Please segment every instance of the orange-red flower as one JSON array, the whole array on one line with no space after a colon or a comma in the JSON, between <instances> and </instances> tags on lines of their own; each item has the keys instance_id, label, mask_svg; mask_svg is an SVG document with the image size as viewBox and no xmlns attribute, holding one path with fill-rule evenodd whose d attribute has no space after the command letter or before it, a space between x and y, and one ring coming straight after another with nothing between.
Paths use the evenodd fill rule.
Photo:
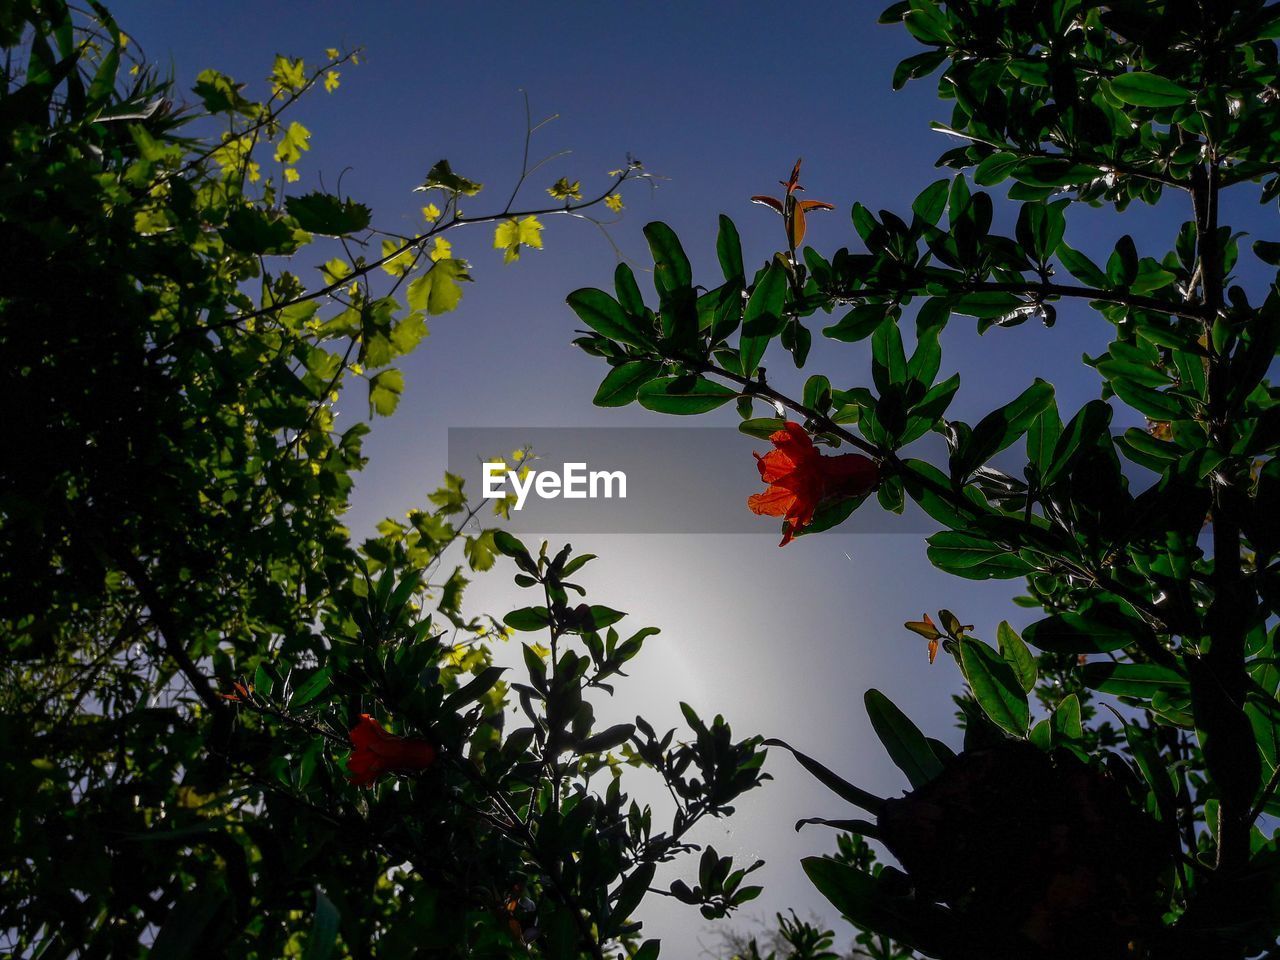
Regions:
<instances>
[{"instance_id":1,"label":"orange-red flower","mask_svg":"<svg viewBox=\"0 0 1280 960\"><path fill-rule=\"evenodd\" d=\"M397 736L386 732L375 718L363 713L356 725L348 732L353 750L346 764L350 774L349 781L358 786L369 786L384 773L396 771L412 771L424 769L432 764L437 756L436 748L424 740Z\"/></svg>"},{"instance_id":2,"label":"orange-red flower","mask_svg":"<svg viewBox=\"0 0 1280 960\"><path fill-rule=\"evenodd\" d=\"M748 506L755 514L784 517L784 531L780 546L785 546L803 528L812 522L817 507L824 500L864 496L874 489L879 480L879 468L873 460L859 454L824 456L799 424L788 421L769 438L775 449L764 455L756 453L760 477L770 486L764 493L752 495L748 500Z\"/></svg>"},{"instance_id":3,"label":"orange-red flower","mask_svg":"<svg viewBox=\"0 0 1280 960\"><path fill-rule=\"evenodd\" d=\"M796 192L804 189L798 181L802 158L796 161L788 181L778 181L786 190L782 200L766 195L751 196L752 201L769 207L783 216L790 249L793 253L801 244L806 232L806 213L811 210L832 210L835 206L824 201L800 200L795 196Z\"/></svg>"}]
</instances>

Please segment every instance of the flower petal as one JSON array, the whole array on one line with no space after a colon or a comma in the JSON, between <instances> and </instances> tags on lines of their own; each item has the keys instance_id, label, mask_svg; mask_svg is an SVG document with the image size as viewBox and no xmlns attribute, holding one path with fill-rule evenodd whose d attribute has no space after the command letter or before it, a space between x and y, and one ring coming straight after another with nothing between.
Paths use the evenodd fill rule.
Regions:
<instances>
[{"instance_id":1,"label":"flower petal","mask_svg":"<svg viewBox=\"0 0 1280 960\"><path fill-rule=\"evenodd\" d=\"M780 486L771 486L767 491L750 496L747 501L748 506L755 514L780 517L784 517L791 511L796 499L795 493Z\"/></svg>"}]
</instances>

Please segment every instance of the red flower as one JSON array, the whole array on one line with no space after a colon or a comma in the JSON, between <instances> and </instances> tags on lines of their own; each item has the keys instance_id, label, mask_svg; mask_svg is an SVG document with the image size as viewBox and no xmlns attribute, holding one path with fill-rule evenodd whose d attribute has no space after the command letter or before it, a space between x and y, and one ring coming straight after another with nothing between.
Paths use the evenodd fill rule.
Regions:
<instances>
[{"instance_id":1,"label":"red flower","mask_svg":"<svg viewBox=\"0 0 1280 960\"><path fill-rule=\"evenodd\" d=\"M818 505L824 500L864 496L874 489L879 480L879 468L873 460L859 454L825 456L817 450L808 434L797 423L787 422L769 438L775 449L764 455L755 454L761 478L770 485L768 490L748 498L748 506L755 514L784 517L784 533L780 546L785 546L799 530L811 523Z\"/></svg>"},{"instance_id":2,"label":"red flower","mask_svg":"<svg viewBox=\"0 0 1280 960\"><path fill-rule=\"evenodd\" d=\"M437 756L436 748L424 740L402 737L387 733L375 719L367 714L363 714L348 734L354 750L345 764L350 772L349 781L358 786L368 786L384 773L395 771L411 771L424 769L432 764Z\"/></svg>"}]
</instances>

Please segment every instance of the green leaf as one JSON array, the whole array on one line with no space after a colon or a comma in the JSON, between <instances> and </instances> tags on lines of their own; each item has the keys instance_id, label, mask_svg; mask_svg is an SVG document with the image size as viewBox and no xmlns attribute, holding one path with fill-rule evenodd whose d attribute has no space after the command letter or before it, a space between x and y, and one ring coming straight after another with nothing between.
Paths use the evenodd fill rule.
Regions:
<instances>
[{"instance_id":1,"label":"green leaf","mask_svg":"<svg viewBox=\"0 0 1280 960\"><path fill-rule=\"evenodd\" d=\"M1188 102L1192 95L1190 91L1178 84L1157 75L1144 72L1136 71L1123 74L1111 80L1112 92L1122 101L1135 106L1158 107L1180 106Z\"/></svg>"},{"instance_id":2,"label":"green leaf","mask_svg":"<svg viewBox=\"0 0 1280 960\"><path fill-rule=\"evenodd\" d=\"M1032 423L1027 432L1027 456L1029 463L1037 467L1042 477L1050 466L1054 450L1062 431L1062 425L1055 402L1048 405Z\"/></svg>"},{"instance_id":3,"label":"green leaf","mask_svg":"<svg viewBox=\"0 0 1280 960\"><path fill-rule=\"evenodd\" d=\"M912 204L912 212L923 221L931 225L936 225L945 209L950 188L950 182L947 178L934 182L917 196Z\"/></svg>"},{"instance_id":4,"label":"green leaf","mask_svg":"<svg viewBox=\"0 0 1280 960\"><path fill-rule=\"evenodd\" d=\"M1061 263L1072 276L1091 287L1105 291L1110 285L1107 275L1090 259L1063 242L1058 245L1056 254Z\"/></svg>"},{"instance_id":5,"label":"green leaf","mask_svg":"<svg viewBox=\"0 0 1280 960\"><path fill-rule=\"evenodd\" d=\"M313 701L328 689L330 682L330 667L323 667L315 672L295 690L289 701L289 708L298 709Z\"/></svg>"},{"instance_id":6,"label":"green leaf","mask_svg":"<svg viewBox=\"0 0 1280 960\"><path fill-rule=\"evenodd\" d=\"M887 304L859 304L836 323L823 329L823 334L829 338L843 342L857 342L869 336L884 322L888 308Z\"/></svg>"},{"instance_id":7,"label":"green leaf","mask_svg":"<svg viewBox=\"0 0 1280 960\"><path fill-rule=\"evenodd\" d=\"M375 414L385 416L391 415L397 407L405 385L403 373L395 369L387 369L370 378L368 382L369 403L371 416Z\"/></svg>"},{"instance_id":8,"label":"green leaf","mask_svg":"<svg viewBox=\"0 0 1280 960\"><path fill-rule=\"evenodd\" d=\"M270 215L256 207L240 206L231 211L227 216L225 224L220 230L221 237L228 246L239 252L251 255L286 255L295 252L300 245L294 227L284 218Z\"/></svg>"},{"instance_id":9,"label":"green leaf","mask_svg":"<svg viewBox=\"0 0 1280 960\"><path fill-rule=\"evenodd\" d=\"M409 283L406 293L406 301L412 310L423 310L432 315L439 315L456 309L462 296L460 281L470 281L466 261L458 259L443 259L434 263L429 271L417 277Z\"/></svg>"},{"instance_id":10,"label":"green leaf","mask_svg":"<svg viewBox=\"0 0 1280 960\"><path fill-rule=\"evenodd\" d=\"M1025 305L1026 301L1012 293L997 291L978 291L965 294L956 300L952 308L956 313L980 319L994 319L1002 317Z\"/></svg>"},{"instance_id":11,"label":"green leaf","mask_svg":"<svg viewBox=\"0 0 1280 960\"><path fill-rule=\"evenodd\" d=\"M1280 243L1271 241L1257 240L1252 245L1253 251L1258 258L1269 265L1280 267Z\"/></svg>"},{"instance_id":12,"label":"green leaf","mask_svg":"<svg viewBox=\"0 0 1280 960\"><path fill-rule=\"evenodd\" d=\"M531 561L531 557L521 541L506 531L498 529L493 531L493 539L496 548L505 556Z\"/></svg>"},{"instance_id":13,"label":"green leaf","mask_svg":"<svg viewBox=\"0 0 1280 960\"><path fill-rule=\"evenodd\" d=\"M911 409L900 440L902 444L910 443L926 433L943 417L960 385L960 378L957 373L949 378L931 387Z\"/></svg>"},{"instance_id":14,"label":"green leaf","mask_svg":"<svg viewBox=\"0 0 1280 960\"><path fill-rule=\"evenodd\" d=\"M614 282L618 302L626 315L636 317L645 315L645 304L633 271L625 262L619 262L615 269Z\"/></svg>"},{"instance_id":15,"label":"green leaf","mask_svg":"<svg viewBox=\"0 0 1280 960\"><path fill-rule=\"evenodd\" d=\"M719 218L719 228L717 238L717 254L722 272L727 282L742 284L745 280L745 275L740 238L736 227L730 218L722 214Z\"/></svg>"},{"instance_id":16,"label":"green leaf","mask_svg":"<svg viewBox=\"0 0 1280 960\"><path fill-rule=\"evenodd\" d=\"M423 184L414 189L420 191L432 189L441 189L472 197L481 190L483 185L454 173L447 159L441 159L429 171Z\"/></svg>"},{"instance_id":17,"label":"green leaf","mask_svg":"<svg viewBox=\"0 0 1280 960\"><path fill-rule=\"evenodd\" d=\"M536 632L546 628L550 625L551 619L547 608L542 606L533 606L514 610L506 614L502 620L505 624L515 630L525 632Z\"/></svg>"},{"instance_id":18,"label":"green leaf","mask_svg":"<svg viewBox=\"0 0 1280 960\"><path fill-rule=\"evenodd\" d=\"M1149 698L1159 690L1187 692L1188 684L1186 678L1176 671L1159 665L1149 664L1101 662L1086 664L1083 670L1083 678L1085 685L1100 692L1121 696Z\"/></svg>"},{"instance_id":19,"label":"green leaf","mask_svg":"<svg viewBox=\"0 0 1280 960\"><path fill-rule=\"evenodd\" d=\"M312 924L303 954L303 960L327 960L332 955L336 942L338 932L340 915L336 907L321 889L317 886L315 892L316 901Z\"/></svg>"},{"instance_id":20,"label":"green leaf","mask_svg":"<svg viewBox=\"0 0 1280 960\"><path fill-rule=\"evenodd\" d=\"M1126 742L1140 770L1156 799L1156 807L1160 814L1160 819L1166 822L1174 822L1176 815L1175 809L1176 800L1169 773L1159 752L1153 745L1149 736L1131 724L1125 723Z\"/></svg>"},{"instance_id":21,"label":"green leaf","mask_svg":"<svg viewBox=\"0 0 1280 960\"><path fill-rule=\"evenodd\" d=\"M770 340L780 332L783 322L782 314L787 288L786 270L776 258L769 265L763 276L756 284L747 303L743 317L740 351L743 376L750 377L755 372Z\"/></svg>"},{"instance_id":22,"label":"green leaf","mask_svg":"<svg viewBox=\"0 0 1280 960\"><path fill-rule=\"evenodd\" d=\"M635 725L627 723L612 726L581 741L577 746L579 754L604 753L615 748L628 741L635 732Z\"/></svg>"},{"instance_id":23,"label":"green leaf","mask_svg":"<svg viewBox=\"0 0 1280 960\"><path fill-rule=\"evenodd\" d=\"M877 388L882 394L888 392L891 387L905 383L907 376L907 363L897 318L891 315L883 321L872 335L872 368L873 380Z\"/></svg>"},{"instance_id":24,"label":"green leaf","mask_svg":"<svg viewBox=\"0 0 1280 960\"><path fill-rule=\"evenodd\" d=\"M650 381L638 389L638 398L641 406L657 412L676 415L689 415L707 413L738 397L736 392L720 384L701 377L684 377L658 378Z\"/></svg>"},{"instance_id":25,"label":"green leaf","mask_svg":"<svg viewBox=\"0 0 1280 960\"><path fill-rule=\"evenodd\" d=\"M285 202L286 210L297 222L300 228L310 233L333 237L348 236L368 228L371 222L371 210L366 205L321 192L314 192L297 197L288 197Z\"/></svg>"},{"instance_id":26,"label":"green leaf","mask_svg":"<svg viewBox=\"0 0 1280 960\"><path fill-rule=\"evenodd\" d=\"M644 384L655 378L661 372L662 366L658 361L636 360L627 362L612 369L600 385L593 400L594 405L605 407L624 406L636 399L638 389Z\"/></svg>"},{"instance_id":27,"label":"green leaf","mask_svg":"<svg viewBox=\"0 0 1280 960\"><path fill-rule=\"evenodd\" d=\"M1001 655L1013 671L1024 691L1028 693L1034 688L1038 673L1036 659L1021 638L1006 621L1002 621L997 630L997 638Z\"/></svg>"},{"instance_id":28,"label":"green leaf","mask_svg":"<svg viewBox=\"0 0 1280 960\"><path fill-rule=\"evenodd\" d=\"M976 580L997 579L1011 579L1025 576L1033 570L1032 566L1016 554L985 539L968 534L954 531L943 531L929 537L927 555L932 564L945 571L964 578Z\"/></svg>"},{"instance_id":29,"label":"green leaf","mask_svg":"<svg viewBox=\"0 0 1280 960\"><path fill-rule=\"evenodd\" d=\"M645 226L643 231L649 245L654 262L654 283L660 296L665 297L677 291L692 289L692 273L691 266L676 234L665 223L654 221Z\"/></svg>"},{"instance_id":30,"label":"green leaf","mask_svg":"<svg viewBox=\"0 0 1280 960\"><path fill-rule=\"evenodd\" d=\"M1066 612L1048 617L1029 625L1023 632L1023 639L1028 643L1046 652L1067 654L1108 653L1137 643L1139 633L1150 634L1150 629L1137 619L1115 615L1114 611L1105 619L1087 616L1074 612Z\"/></svg>"},{"instance_id":31,"label":"green leaf","mask_svg":"<svg viewBox=\"0 0 1280 960\"><path fill-rule=\"evenodd\" d=\"M1004 730L1016 737L1025 736L1029 722L1029 709L1026 696L1018 679L1010 667L995 650L978 640L966 637L960 643L961 666L976 700L990 719Z\"/></svg>"},{"instance_id":32,"label":"green leaf","mask_svg":"<svg viewBox=\"0 0 1280 960\"><path fill-rule=\"evenodd\" d=\"M797 750L784 741L774 738L764 740L764 746L777 746L789 751L801 765L825 786L842 799L870 813L878 815L884 807L886 801L846 781L819 762Z\"/></svg>"},{"instance_id":33,"label":"green leaf","mask_svg":"<svg viewBox=\"0 0 1280 960\"><path fill-rule=\"evenodd\" d=\"M829 379L822 375L815 375L807 379L803 389L803 407L823 413L831 406L831 385Z\"/></svg>"},{"instance_id":34,"label":"green leaf","mask_svg":"<svg viewBox=\"0 0 1280 960\"><path fill-rule=\"evenodd\" d=\"M442 712L451 713L477 702L487 694L497 683L508 667L488 666L444 699L441 705Z\"/></svg>"},{"instance_id":35,"label":"green leaf","mask_svg":"<svg viewBox=\"0 0 1280 960\"><path fill-rule=\"evenodd\" d=\"M922 733L907 716L882 693L870 688L864 695L864 702L873 727L894 763L908 778L913 787L919 787L932 780L943 772L943 767Z\"/></svg>"},{"instance_id":36,"label":"green leaf","mask_svg":"<svg viewBox=\"0 0 1280 960\"><path fill-rule=\"evenodd\" d=\"M802 860L802 865L811 882L838 910L858 927L873 931L930 956L951 956L950 938L945 934L946 917L938 907L906 895L892 895L885 890L885 884L874 875L848 864L824 857L809 857Z\"/></svg>"},{"instance_id":37,"label":"green leaf","mask_svg":"<svg viewBox=\"0 0 1280 960\"><path fill-rule=\"evenodd\" d=\"M1037 263L1047 263L1059 247L1065 230L1064 200L1050 204L1042 203L1027 203L1022 206L1016 228L1017 239L1027 253L1031 254Z\"/></svg>"},{"instance_id":38,"label":"green leaf","mask_svg":"<svg viewBox=\"0 0 1280 960\"><path fill-rule=\"evenodd\" d=\"M1052 714L1051 725L1055 740L1080 740L1083 736L1080 701L1077 695L1073 693L1062 699Z\"/></svg>"},{"instance_id":39,"label":"green leaf","mask_svg":"<svg viewBox=\"0 0 1280 960\"><path fill-rule=\"evenodd\" d=\"M617 934L628 919L640 904L648 890L656 870L656 863L642 863L624 878L612 895L613 901L608 931L610 936ZM653 950L652 955L657 957L657 951Z\"/></svg>"},{"instance_id":40,"label":"green leaf","mask_svg":"<svg viewBox=\"0 0 1280 960\"><path fill-rule=\"evenodd\" d=\"M1109 426L1113 411L1110 405L1101 400L1092 400L1081 408L1062 431L1054 448L1050 465L1043 473L1042 479L1045 485L1051 484L1070 464L1079 449L1104 442L1110 443Z\"/></svg>"},{"instance_id":41,"label":"green leaf","mask_svg":"<svg viewBox=\"0 0 1280 960\"><path fill-rule=\"evenodd\" d=\"M740 423L738 427L739 432L754 437L765 440L769 439L773 433L783 429L784 419L775 417L773 418L755 418L746 420Z\"/></svg>"},{"instance_id":42,"label":"green leaf","mask_svg":"<svg viewBox=\"0 0 1280 960\"><path fill-rule=\"evenodd\" d=\"M908 459L902 462L901 474L906 492L924 511L927 515L945 526L957 529L967 526L969 515L956 507L937 491L950 488L950 478L924 460ZM970 486L963 489L963 495L974 503L974 511L985 511L987 507L980 494Z\"/></svg>"},{"instance_id":43,"label":"green leaf","mask_svg":"<svg viewBox=\"0 0 1280 960\"><path fill-rule=\"evenodd\" d=\"M591 629L599 630L618 622L625 617L625 613L615 610L603 605L594 604L589 607L591 619Z\"/></svg>"},{"instance_id":44,"label":"green leaf","mask_svg":"<svg viewBox=\"0 0 1280 960\"><path fill-rule=\"evenodd\" d=\"M227 900L227 894L218 891L191 888L179 897L155 937L147 956L156 960L183 960L198 954L200 945L206 931Z\"/></svg>"},{"instance_id":45,"label":"green leaf","mask_svg":"<svg viewBox=\"0 0 1280 960\"><path fill-rule=\"evenodd\" d=\"M1005 152L998 152L989 156L980 163L974 171L973 178L976 184L984 186L993 186L1008 178L1013 168L1021 162L1021 158L1016 154Z\"/></svg>"},{"instance_id":46,"label":"green leaf","mask_svg":"<svg viewBox=\"0 0 1280 960\"><path fill-rule=\"evenodd\" d=\"M640 330L633 319L623 311L619 303L602 290L591 288L582 288L571 293L566 299L569 305L586 325L607 338L650 350L654 345Z\"/></svg>"},{"instance_id":47,"label":"green leaf","mask_svg":"<svg viewBox=\"0 0 1280 960\"><path fill-rule=\"evenodd\" d=\"M1054 389L1051 383L1037 378L1032 386L1008 404L989 414L977 424L957 455L954 473L958 478L966 478L974 470L986 463L992 456L1008 447L1023 435L1039 415L1054 401Z\"/></svg>"}]
</instances>

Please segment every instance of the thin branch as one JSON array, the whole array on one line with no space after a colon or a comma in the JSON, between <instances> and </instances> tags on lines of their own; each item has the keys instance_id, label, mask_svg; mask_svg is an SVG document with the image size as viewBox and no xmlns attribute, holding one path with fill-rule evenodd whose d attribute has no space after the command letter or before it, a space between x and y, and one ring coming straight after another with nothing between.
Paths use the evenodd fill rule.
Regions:
<instances>
[{"instance_id":1,"label":"thin branch","mask_svg":"<svg viewBox=\"0 0 1280 960\"><path fill-rule=\"evenodd\" d=\"M181 642L182 632L165 601L160 595L142 562L130 552L124 550L119 558L123 568L136 587L158 629L163 645L199 698L214 712L222 711L225 706L212 687L208 679L199 669Z\"/></svg>"},{"instance_id":2,"label":"thin branch","mask_svg":"<svg viewBox=\"0 0 1280 960\"><path fill-rule=\"evenodd\" d=\"M414 248L422 249L426 242L454 227L496 222L517 217L565 215L601 203L631 176L632 169L623 170L602 193L589 200L557 207L548 207L472 217L454 216L433 226L427 233L403 243L377 259L356 268L352 272L317 289L277 303L199 326L186 328L158 344L150 351L152 355L162 353L183 338L213 332L276 313L296 305L325 297L392 261Z\"/></svg>"},{"instance_id":3,"label":"thin branch","mask_svg":"<svg viewBox=\"0 0 1280 960\"><path fill-rule=\"evenodd\" d=\"M1039 301L1052 297L1069 297L1109 303L1202 321L1213 317L1206 306L1197 303L1177 302L1078 285L1043 282L989 282L975 281L960 284L950 289L950 293L1005 292L1031 297ZM905 292L901 287L875 287L851 291L835 300L840 303L849 303L873 297L899 297ZM921 278L930 282L938 282L938 278Z\"/></svg>"}]
</instances>

